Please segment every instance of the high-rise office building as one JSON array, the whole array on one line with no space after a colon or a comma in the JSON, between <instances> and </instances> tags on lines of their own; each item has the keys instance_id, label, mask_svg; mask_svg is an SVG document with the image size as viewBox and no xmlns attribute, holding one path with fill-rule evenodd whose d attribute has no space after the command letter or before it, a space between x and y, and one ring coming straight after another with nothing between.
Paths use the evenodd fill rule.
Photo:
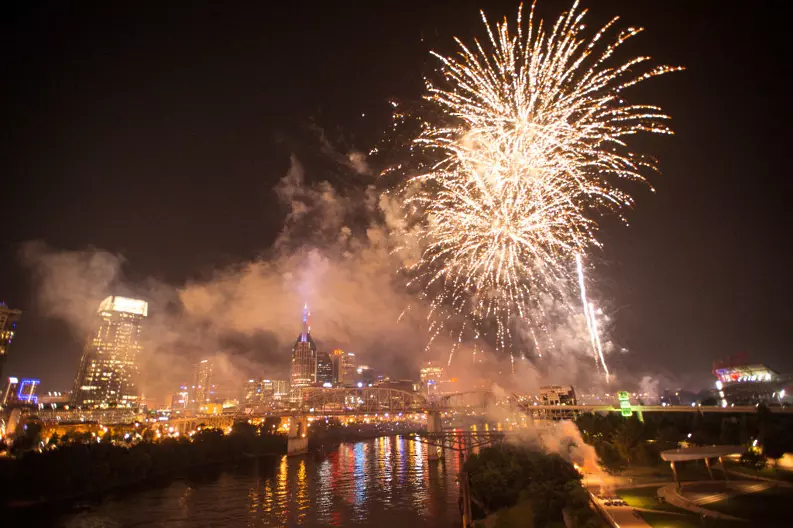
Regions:
<instances>
[{"instance_id":1,"label":"high-rise office building","mask_svg":"<svg viewBox=\"0 0 793 528\"><path fill-rule=\"evenodd\" d=\"M300 400L302 396L302 389L310 386L316 383L317 379L317 349L315 344L311 337L310 332L309 317L310 315L307 306L304 306L301 332L296 341L292 351L292 356L290 373L291 389L291 400L296 401Z\"/></svg>"},{"instance_id":2,"label":"high-rise office building","mask_svg":"<svg viewBox=\"0 0 793 528\"><path fill-rule=\"evenodd\" d=\"M368 366L364 365L359 365L356 370L355 382L356 386L371 386L378 381L378 377L376 371L372 368Z\"/></svg>"},{"instance_id":3,"label":"high-rise office building","mask_svg":"<svg viewBox=\"0 0 793 528\"><path fill-rule=\"evenodd\" d=\"M355 354L350 352L345 352L340 349L334 349L330 356L332 368L332 384L339 386L350 386L355 385L357 365Z\"/></svg>"},{"instance_id":4,"label":"high-rise office building","mask_svg":"<svg viewBox=\"0 0 793 528\"><path fill-rule=\"evenodd\" d=\"M176 410L180 411L188 408L190 400L190 391L188 385L182 384L176 393L171 394L166 400L167 406L172 410Z\"/></svg>"},{"instance_id":5,"label":"high-rise office building","mask_svg":"<svg viewBox=\"0 0 793 528\"><path fill-rule=\"evenodd\" d=\"M332 358L330 354L326 353L318 353L317 358L317 367L316 384L322 386L332 386L334 382Z\"/></svg>"},{"instance_id":6,"label":"high-rise office building","mask_svg":"<svg viewBox=\"0 0 793 528\"><path fill-rule=\"evenodd\" d=\"M74 404L84 406L97 406L104 407L114 405L121 407L138 407L139 397L137 382L138 372L137 357L142 349L141 328L143 320L147 317L148 305L146 301L117 296L109 296L101 303L97 312L97 330L85 346L72 394Z\"/></svg>"},{"instance_id":7,"label":"high-rise office building","mask_svg":"<svg viewBox=\"0 0 793 528\"><path fill-rule=\"evenodd\" d=\"M355 354L351 352L347 352L344 361L341 385L351 386L355 384L357 374L358 362Z\"/></svg>"},{"instance_id":8,"label":"high-rise office building","mask_svg":"<svg viewBox=\"0 0 793 528\"><path fill-rule=\"evenodd\" d=\"M2 397L0 397L0 406L4 406L8 405L13 402L19 387L19 378L11 376L13 377L8 377L6 382L3 387L2 393Z\"/></svg>"},{"instance_id":9,"label":"high-rise office building","mask_svg":"<svg viewBox=\"0 0 793 528\"><path fill-rule=\"evenodd\" d=\"M272 387L273 401L276 402L285 401L288 399L289 391L289 382L286 380L264 380L265 384L269 383Z\"/></svg>"},{"instance_id":10,"label":"high-rise office building","mask_svg":"<svg viewBox=\"0 0 793 528\"><path fill-rule=\"evenodd\" d=\"M332 383L335 385L343 385L343 376L345 359L346 355L344 351L340 349L334 349L330 355L332 371Z\"/></svg>"},{"instance_id":11,"label":"high-rise office building","mask_svg":"<svg viewBox=\"0 0 793 528\"><path fill-rule=\"evenodd\" d=\"M441 363L429 361L424 364L420 370L420 379L423 384L427 385L439 382L444 377L444 370Z\"/></svg>"},{"instance_id":12,"label":"high-rise office building","mask_svg":"<svg viewBox=\"0 0 793 528\"><path fill-rule=\"evenodd\" d=\"M268 397L272 398L272 384L267 380L255 378L257 379L250 379L245 387L244 401L247 406L255 406L263 403ZM265 383L266 380L269 383Z\"/></svg>"},{"instance_id":13,"label":"high-rise office building","mask_svg":"<svg viewBox=\"0 0 793 528\"><path fill-rule=\"evenodd\" d=\"M16 326L21 317L21 310L11 310L5 303L0 302L0 379L2 379L3 365L7 356L11 343L16 331Z\"/></svg>"},{"instance_id":14,"label":"high-rise office building","mask_svg":"<svg viewBox=\"0 0 793 528\"><path fill-rule=\"evenodd\" d=\"M286 380L275 380L255 378L248 381L245 387L244 394L244 399L245 405L251 408L261 407L266 408L275 406L275 402L288 398L288 384Z\"/></svg>"},{"instance_id":15,"label":"high-rise office building","mask_svg":"<svg viewBox=\"0 0 793 528\"><path fill-rule=\"evenodd\" d=\"M196 364L194 368L194 379L192 387L192 392L191 403L199 405L210 402L215 388L212 384L212 378L213 364L211 360L205 359Z\"/></svg>"}]
</instances>

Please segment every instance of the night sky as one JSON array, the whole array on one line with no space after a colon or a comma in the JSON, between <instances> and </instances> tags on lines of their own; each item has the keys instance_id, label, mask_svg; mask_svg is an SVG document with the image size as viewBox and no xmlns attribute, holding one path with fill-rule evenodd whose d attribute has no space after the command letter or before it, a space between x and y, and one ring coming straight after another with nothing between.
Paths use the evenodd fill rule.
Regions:
<instances>
[{"instance_id":1,"label":"night sky","mask_svg":"<svg viewBox=\"0 0 793 528\"><path fill-rule=\"evenodd\" d=\"M33 281L18 256L22 243L39 239L62 251L97 247L126 257L125 273L132 281L151 277L177 285L224 265L256 257L273 243L286 215L272 189L288 168L291 153L310 163L317 128L351 148L367 151L388 124L390 97L416 101L434 64L428 50L453 51L452 36L483 36L477 8L484 7L492 20L515 13L516 2L464 2L289 2L284 4L215 2L19 2L5 7L2 19L2 233L0 299L25 313L4 373L42 377L46 388L68 388L75 373L82 345L61 322L44 318L36 305ZM660 157L663 175L651 177L657 193L639 187L629 227L603 221L604 250L597 254L598 288L615 318L614 339L631 351L627 362L690 384L711 383L711 361L742 352L783 372L793 371L790 349L793 333L789 197L793 189L789 165L791 106L790 44L778 2L654 1L589 1L591 26L619 13L625 25L642 25L648 30L626 47L628 54L649 54L658 62L685 66L687 71L662 77L635 91L641 100L658 104L673 117L674 137L641 139L634 146ZM538 10L550 20L570 3L544 0Z\"/></svg>"}]
</instances>

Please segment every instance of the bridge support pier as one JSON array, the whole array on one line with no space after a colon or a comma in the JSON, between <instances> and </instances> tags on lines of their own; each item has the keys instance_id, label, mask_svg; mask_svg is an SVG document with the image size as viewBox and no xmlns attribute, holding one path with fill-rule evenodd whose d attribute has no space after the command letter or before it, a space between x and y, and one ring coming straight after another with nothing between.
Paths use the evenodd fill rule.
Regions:
<instances>
[{"instance_id":1,"label":"bridge support pier","mask_svg":"<svg viewBox=\"0 0 793 528\"><path fill-rule=\"evenodd\" d=\"M290 418L290 423L287 444L287 456L305 455L308 451L307 422L307 417L303 415L295 415Z\"/></svg>"},{"instance_id":2,"label":"bridge support pier","mask_svg":"<svg viewBox=\"0 0 793 528\"><path fill-rule=\"evenodd\" d=\"M434 411L427 412L427 434L440 434L442 431L442 420L440 412ZM434 445L430 444L428 447L428 460L432 461L437 460L443 457L443 448L439 445Z\"/></svg>"}]
</instances>

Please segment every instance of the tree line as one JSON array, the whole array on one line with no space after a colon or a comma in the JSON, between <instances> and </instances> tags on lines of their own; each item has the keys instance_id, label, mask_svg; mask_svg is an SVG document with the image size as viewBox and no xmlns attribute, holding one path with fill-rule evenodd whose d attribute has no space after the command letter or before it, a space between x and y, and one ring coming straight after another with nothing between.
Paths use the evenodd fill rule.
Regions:
<instances>
[{"instance_id":1,"label":"tree line","mask_svg":"<svg viewBox=\"0 0 793 528\"><path fill-rule=\"evenodd\" d=\"M693 445L744 445L748 448L756 444L762 451L762 459L779 459L785 452L793 452L793 416L773 413L761 403L754 414L739 413L731 414L694 412L690 413L645 413L642 420L635 414L627 419L616 413L599 414L589 413L578 416L575 422L587 443L594 447L603 466L607 469L617 471L635 465L641 466L654 465L661 462L660 451L674 449L684 442Z\"/></svg>"},{"instance_id":2,"label":"tree line","mask_svg":"<svg viewBox=\"0 0 793 528\"><path fill-rule=\"evenodd\" d=\"M19 501L44 501L66 499L99 494L121 487L145 483L156 478L211 465L238 463L249 457L270 453L279 454L286 452L286 436L272 433L270 424L255 426L242 421L233 425L229 435L220 429L202 428L191 437L166 438L160 441L142 441L132 444L118 443L107 434L98 441L89 434L76 435L66 440L55 438L55 444L43 449L18 452L13 456L0 459L0 496L8 503ZM26 446L30 439L22 441Z\"/></svg>"}]
</instances>

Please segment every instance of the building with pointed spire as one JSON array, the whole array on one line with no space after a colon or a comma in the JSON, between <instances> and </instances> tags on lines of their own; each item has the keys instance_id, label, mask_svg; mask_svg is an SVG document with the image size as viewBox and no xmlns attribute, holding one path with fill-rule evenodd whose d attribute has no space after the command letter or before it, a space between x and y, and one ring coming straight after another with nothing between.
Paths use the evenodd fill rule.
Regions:
<instances>
[{"instance_id":1,"label":"building with pointed spire","mask_svg":"<svg viewBox=\"0 0 793 528\"><path fill-rule=\"evenodd\" d=\"M290 400L294 402L299 401L302 396L302 389L310 386L316 383L317 379L317 348L310 334L310 314L307 305L304 305L302 324L301 331L292 350L292 357L290 375L291 389Z\"/></svg>"}]
</instances>

